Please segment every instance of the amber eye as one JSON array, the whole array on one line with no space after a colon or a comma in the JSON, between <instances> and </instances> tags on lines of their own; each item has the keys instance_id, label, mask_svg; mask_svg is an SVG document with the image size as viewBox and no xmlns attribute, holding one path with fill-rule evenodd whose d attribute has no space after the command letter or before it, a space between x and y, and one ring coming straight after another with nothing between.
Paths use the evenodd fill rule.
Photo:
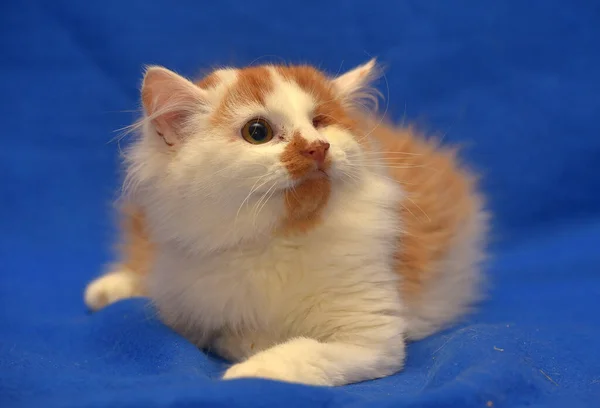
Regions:
<instances>
[{"instance_id":1,"label":"amber eye","mask_svg":"<svg viewBox=\"0 0 600 408\"><path fill-rule=\"evenodd\" d=\"M247 122L241 130L242 136L246 141L252 144L262 144L270 141L273 137L273 131L270 125L266 120L260 118L256 118Z\"/></svg>"}]
</instances>

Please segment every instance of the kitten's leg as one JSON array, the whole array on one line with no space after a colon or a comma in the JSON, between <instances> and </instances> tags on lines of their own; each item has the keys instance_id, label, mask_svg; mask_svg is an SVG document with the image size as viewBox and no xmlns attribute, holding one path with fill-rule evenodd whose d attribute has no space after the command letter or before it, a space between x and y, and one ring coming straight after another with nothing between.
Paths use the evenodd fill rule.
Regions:
<instances>
[{"instance_id":1,"label":"kitten's leg","mask_svg":"<svg viewBox=\"0 0 600 408\"><path fill-rule=\"evenodd\" d=\"M146 232L145 221L143 214L140 209L129 205L121 207L122 217L121 231L123 236L120 250L122 261L110 268L108 273L92 281L86 288L84 298L86 305L93 310L97 310L119 300L132 297L144 296L146 291L144 281L150 267L153 249Z\"/></svg>"},{"instance_id":2,"label":"kitten's leg","mask_svg":"<svg viewBox=\"0 0 600 408\"><path fill-rule=\"evenodd\" d=\"M295 338L254 355L244 362L232 366L224 375L224 379L255 377L313 385L337 386L387 376L399 371L403 366L405 354L403 335L388 339L386 342L371 342L365 343L363 338L361 343L343 342L322 342L306 337Z\"/></svg>"}]
</instances>

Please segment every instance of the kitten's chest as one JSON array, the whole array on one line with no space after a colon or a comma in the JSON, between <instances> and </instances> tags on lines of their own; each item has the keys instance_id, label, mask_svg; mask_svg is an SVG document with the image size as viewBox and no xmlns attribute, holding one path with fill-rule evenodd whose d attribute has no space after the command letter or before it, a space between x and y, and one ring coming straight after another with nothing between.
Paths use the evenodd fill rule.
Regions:
<instances>
[{"instance_id":1,"label":"kitten's chest","mask_svg":"<svg viewBox=\"0 0 600 408\"><path fill-rule=\"evenodd\" d=\"M203 319L217 320L229 326L260 326L271 325L282 316L289 315L293 309L297 309L303 298L320 292L323 284L327 284L328 276L334 271L327 254L332 248L328 246L320 248L313 245L300 245L294 242L273 241L267 247L238 250L207 260L199 267L193 287L196 293L202 292L202 309L207 315ZM339 269L344 265L337 265Z\"/></svg>"},{"instance_id":2,"label":"kitten's chest","mask_svg":"<svg viewBox=\"0 0 600 408\"><path fill-rule=\"evenodd\" d=\"M190 262L170 257L160 260L150 278L151 296L169 325L183 320L203 331L215 331L224 328L242 328L250 330L286 331L294 320L295 330L302 330L297 321L307 321L316 304L323 308L332 301L337 289L348 281L361 279L358 274L368 272L364 269L373 253L364 240L334 239L329 240L304 238L273 240L264 246L234 250Z\"/></svg>"}]
</instances>

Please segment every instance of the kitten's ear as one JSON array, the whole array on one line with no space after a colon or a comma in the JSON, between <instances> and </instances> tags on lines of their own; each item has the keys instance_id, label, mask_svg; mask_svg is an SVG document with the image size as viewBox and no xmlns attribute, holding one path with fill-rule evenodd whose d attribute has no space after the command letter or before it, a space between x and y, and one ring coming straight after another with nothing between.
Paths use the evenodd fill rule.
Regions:
<instances>
[{"instance_id":1,"label":"kitten's ear","mask_svg":"<svg viewBox=\"0 0 600 408\"><path fill-rule=\"evenodd\" d=\"M364 93L365 90L369 88L371 84L380 74L380 70L377 66L376 59L374 58L368 62L353 69L337 77L332 80L334 89L340 98L345 99L354 99Z\"/></svg>"},{"instance_id":2,"label":"kitten's ear","mask_svg":"<svg viewBox=\"0 0 600 408\"><path fill-rule=\"evenodd\" d=\"M147 68L144 77L141 93L142 102L147 118L151 121L157 132L169 146L177 145L184 136L185 129L193 115L207 111L207 96L205 92L187 79L163 67L152 66Z\"/></svg>"}]
</instances>

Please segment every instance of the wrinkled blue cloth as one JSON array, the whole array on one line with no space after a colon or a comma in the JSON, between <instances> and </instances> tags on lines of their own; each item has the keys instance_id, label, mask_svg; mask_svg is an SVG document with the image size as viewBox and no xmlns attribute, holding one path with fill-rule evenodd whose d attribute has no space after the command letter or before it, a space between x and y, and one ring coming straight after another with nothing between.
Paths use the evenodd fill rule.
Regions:
<instances>
[{"instance_id":1,"label":"wrinkled blue cloth","mask_svg":"<svg viewBox=\"0 0 600 408\"><path fill-rule=\"evenodd\" d=\"M600 407L600 273L600 23L600 3L594 0L494 0L270 1L30 1L4 0L0 5L0 407L279 407ZM463 145L463 158L483 176L482 184L494 214L493 255L489 262L490 296L477 313L460 325L409 346L405 371L388 378L332 389L254 380L218 381L227 363L200 351L160 323L144 299L122 301L92 316L82 302L83 287L111 258L110 246L116 233L110 207L119 187L118 142L109 143L136 115L141 74L144 64L162 64L191 77L216 65L236 65L279 60L314 63L333 74L365 61L375 55L387 66L386 78L377 84L389 101L383 104L391 118L415 122L422 130L443 136L444 143Z\"/></svg>"}]
</instances>

